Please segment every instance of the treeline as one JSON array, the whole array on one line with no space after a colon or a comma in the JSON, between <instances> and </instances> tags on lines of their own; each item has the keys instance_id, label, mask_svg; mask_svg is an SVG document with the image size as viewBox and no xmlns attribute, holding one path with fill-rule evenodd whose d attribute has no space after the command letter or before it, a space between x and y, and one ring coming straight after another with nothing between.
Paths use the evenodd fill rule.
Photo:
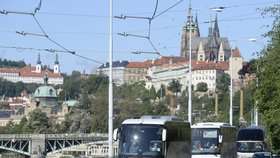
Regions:
<instances>
[{"instance_id":1,"label":"treeline","mask_svg":"<svg viewBox=\"0 0 280 158\"><path fill-rule=\"evenodd\" d=\"M30 119L21 121L21 125L16 125L11 122L7 125L10 128L0 128L0 133L78 133L101 132L107 133L108 129L108 86L109 84L108 77L100 75L91 75L86 79L80 77L80 73L74 71L71 75L65 77L64 84L60 87L55 87L62 89L59 96L59 101L61 102L67 100L76 99L80 102L75 107L71 107L70 111L65 117L65 121L60 124L55 124L56 117L48 117L37 110L30 114ZM181 107L176 113L176 116L187 119L188 113L188 98L187 94L188 87L183 87L179 82L174 80L169 83L168 87L162 86L162 88L156 91L154 87L150 89L145 89L145 82L138 82L131 85L113 86L114 128L119 126L124 119L139 117L142 115L170 115L170 111L169 109L171 102L170 96L166 93L166 89L170 89L173 93L175 107ZM203 121L221 121L228 122L228 114L229 108L228 104L229 96L227 84L220 85L219 104L219 115L214 117L215 103L215 96L207 93L202 96L193 91L192 95L193 117L194 122ZM239 108L234 108L234 124L238 126L239 115ZM250 94L249 90L244 90L247 105L252 105ZM233 99L234 101L234 107L239 107L240 93L236 93ZM245 118L249 120L250 118L250 107L246 107L245 112ZM228 82L228 76L224 76L225 83L230 83ZM44 125L39 123L41 120L45 120ZM177 94L182 91L181 95L177 95Z\"/></svg>"},{"instance_id":2,"label":"treeline","mask_svg":"<svg viewBox=\"0 0 280 158\"><path fill-rule=\"evenodd\" d=\"M25 90L30 93L34 93L37 87L38 89L39 85L40 84L31 83L27 84L22 82L16 82L16 83L8 81L4 79L0 78L0 96L9 97L16 97L21 95L21 92Z\"/></svg>"},{"instance_id":3,"label":"treeline","mask_svg":"<svg viewBox=\"0 0 280 158\"><path fill-rule=\"evenodd\" d=\"M21 67L19 68L26 66L26 64L23 60L19 61L14 61L0 58L0 66L1 68L6 67Z\"/></svg>"}]
</instances>

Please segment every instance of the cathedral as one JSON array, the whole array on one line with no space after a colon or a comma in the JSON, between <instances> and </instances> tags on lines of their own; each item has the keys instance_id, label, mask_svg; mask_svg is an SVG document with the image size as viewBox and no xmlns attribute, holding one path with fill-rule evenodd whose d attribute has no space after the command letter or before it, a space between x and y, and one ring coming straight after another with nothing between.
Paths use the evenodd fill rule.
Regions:
<instances>
[{"instance_id":1,"label":"cathedral","mask_svg":"<svg viewBox=\"0 0 280 158\"><path fill-rule=\"evenodd\" d=\"M191 47L191 56L192 60L201 61L212 61L219 62L228 61L230 57L231 51L230 45L228 39L225 37L221 37L219 31L217 15L216 16L214 23L214 29L212 26L212 20L210 20L210 26L208 32L208 36L206 37L201 37L200 34L197 15L196 15L195 19L193 18L191 5L190 4L189 9L187 21L184 27L183 28L181 44L181 52L180 56L189 59L190 51L190 45Z\"/></svg>"}]
</instances>

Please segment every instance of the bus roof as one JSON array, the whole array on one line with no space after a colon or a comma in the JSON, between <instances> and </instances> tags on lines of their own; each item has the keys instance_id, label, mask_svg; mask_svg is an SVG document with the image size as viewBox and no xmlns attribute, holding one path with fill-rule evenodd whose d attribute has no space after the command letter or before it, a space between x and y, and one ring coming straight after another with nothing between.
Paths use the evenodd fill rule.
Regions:
<instances>
[{"instance_id":1,"label":"bus roof","mask_svg":"<svg viewBox=\"0 0 280 158\"><path fill-rule=\"evenodd\" d=\"M170 121L177 122L184 122L184 120L174 116L156 116L148 115L144 115L137 119L130 119L124 120L122 124L151 124L162 125L166 122Z\"/></svg>"},{"instance_id":2,"label":"bus roof","mask_svg":"<svg viewBox=\"0 0 280 158\"><path fill-rule=\"evenodd\" d=\"M197 123L193 125L192 124L192 128L217 128L226 127L224 126L229 127L234 127L232 126L228 123L220 122L205 122L203 123Z\"/></svg>"},{"instance_id":3,"label":"bus roof","mask_svg":"<svg viewBox=\"0 0 280 158\"><path fill-rule=\"evenodd\" d=\"M240 141L263 141L265 138L265 133L263 128L260 128L256 127L258 128L246 127L248 128L243 128L238 130L237 135L237 140Z\"/></svg>"}]
</instances>

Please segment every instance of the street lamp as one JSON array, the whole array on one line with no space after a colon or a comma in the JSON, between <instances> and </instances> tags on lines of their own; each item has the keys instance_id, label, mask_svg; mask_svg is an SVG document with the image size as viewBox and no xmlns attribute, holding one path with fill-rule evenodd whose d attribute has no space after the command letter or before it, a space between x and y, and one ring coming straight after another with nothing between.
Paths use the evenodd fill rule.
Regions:
<instances>
[{"instance_id":1,"label":"street lamp","mask_svg":"<svg viewBox=\"0 0 280 158\"><path fill-rule=\"evenodd\" d=\"M191 125L192 125L192 88L191 90L192 86L192 67L191 69L192 65L191 63L192 59L192 51L191 47L192 43L190 42L192 42L191 37L192 39L192 24L190 19L189 24L189 71L188 69L189 73L189 77L188 92L188 120ZM190 8L190 15L192 15L192 11Z\"/></svg>"},{"instance_id":2,"label":"street lamp","mask_svg":"<svg viewBox=\"0 0 280 158\"><path fill-rule=\"evenodd\" d=\"M112 30L113 16L113 0L110 0L110 16L109 20L110 25L109 44L109 93L108 91L109 95L108 100L109 105L108 110L108 156L109 158L113 158L113 83L112 74L113 76L112 70L113 72L112 67L113 51L112 47L113 48Z\"/></svg>"},{"instance_id":3,"label":"street lamp","mask_svg":"<svg viewBox=\"0 0 280 158\"><path fill-rule=\"evenodd\" d=\"M254 112L254 121L256 126L258 126L259 119L258 118L258 107L257 109L258 100L255 101ZM266 46L262 43L256 41L258 40L254 38L250 38L249 41L256 43L258 43L265 47ZM258 89L258 76L256 79L256 86ZM259 67L257 64L257 73L259 68Z\"/></svg>"},{"instance_id":4,"label":"street lamp","mask_svg":"<svg viewBox=\"0 0 280 158\"><path fill-rule=\"evenodd\" d=\"M230 121L230 125L233 125L233 104L232 106L233 102L233 63L232 65L233 61L233 52L231 47L230 46L231 52L230 67L230 109L229 111L230 119L229 123Z\"/></svg>"}]
</instances>

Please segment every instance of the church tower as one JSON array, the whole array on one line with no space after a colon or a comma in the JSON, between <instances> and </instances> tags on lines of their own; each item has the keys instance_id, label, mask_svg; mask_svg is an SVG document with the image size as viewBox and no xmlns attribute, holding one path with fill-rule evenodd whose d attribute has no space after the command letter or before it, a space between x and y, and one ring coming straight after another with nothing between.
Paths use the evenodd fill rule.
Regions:
<instances>
[{"instance_id":1,"label":"church tower","mask_svg":"<svg viewBox=\"0 0 280 158\"><path fill-rule=\"evenodd\" d=\"M42 67L40 59L40 54L38 54L38 57L36 67L36 73L41 73L42 71Z\"/></svg>"},{"instance_id":2,"label":"church tower","mask_svg":"<svg viewBox=\"0 0 280 158\"><path fill-rule=\"evenodd\" d=\"M60 68L58 58L58 54L56 54L56 59L54 65L54 73L60 73Z\"/></svg>"},{"instance_id":3,"label":"church tower","mask_svg":"<svg viewBox=\"0 0 280 158\"><path fill-rule=\"evenodd\" d=\"M191 34L192 37L200 37L199 27L198 26L198 19L196 14L195 22L193 19L191 3L189 4L188 19L184 27L183 28L181 43L181 56L183 57L187 57L188 55L187 56L188 50L187 45L190 34ZM191 28L191 33L190 30L190 26Z\"/></svg>"},{"instance_id":4,"label":"church tower","mask_svg":"<svg viewBox=\"0 0 280 158\"><path fill-rule=\"evenodd\" d=\"M218 25L217 13L216 15L215 22L213 32L213 36L218 37L219 39L220 35Z\"/></svg>"}]
</instances>

